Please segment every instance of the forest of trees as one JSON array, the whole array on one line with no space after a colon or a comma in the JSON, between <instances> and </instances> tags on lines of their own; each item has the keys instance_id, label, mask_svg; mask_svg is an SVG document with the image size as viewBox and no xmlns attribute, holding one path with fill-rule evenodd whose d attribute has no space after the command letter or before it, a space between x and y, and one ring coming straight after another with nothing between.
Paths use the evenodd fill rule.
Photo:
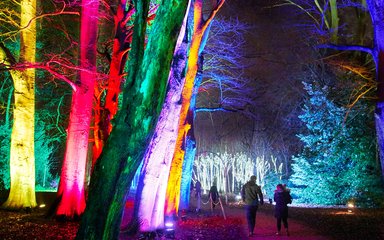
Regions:
<instances>
[{"instance_id":1,"label":"forest of trees","mask_svg":"<svg viewBox=\"0 0 384 240\"><path fill-rule=\"evenodd\" d=\"M57 218L65 220L81 219L77 239L118 239L123 210L132 183L136 178L134 215L131 225L139 231L148 232L164 228L164 218L189 207L190 183L200 180L205 190L216 181L219 191L227 195L238 194L241 185L254 173L266 196L270 196L276 183L285 183L290 187L297 202L342 205L351 200L362 206L380 206L383 202L384 144L384 68L383 3L377 0L339 1L275 0L268 7L276 9L289 9L300 23L287 28L300 33L306 57L296 64L300 70L282 80L265 81L262 76L252 76L253 70L267 66L248 64L250 51L258 53L254 42L247 43L258 30L257 22L248 23L245 18L230 16L230 10L242 4L227 0L109 0L105 1L91 0L6 0L0 2L0 190L9 194L1 208L16 210L37 207L36 191L57 191L57 198L51 210ZM297 54L285 49L286 54Z\"/></svg>"}]
</instances>

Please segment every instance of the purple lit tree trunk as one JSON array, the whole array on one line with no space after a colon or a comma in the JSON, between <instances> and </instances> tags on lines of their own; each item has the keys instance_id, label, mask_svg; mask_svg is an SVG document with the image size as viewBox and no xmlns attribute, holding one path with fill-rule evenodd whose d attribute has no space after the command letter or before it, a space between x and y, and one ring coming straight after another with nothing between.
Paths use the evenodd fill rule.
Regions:
<instances>
[{"instance_id":1,"label":"purple lit tree trunk","mask_svg":"<svg viewBox=\"0 0 384 240\"><path fill-rule=\"evenodd\" d=\"M96 49L98 25L98 15L99 1L91 0L83 0L82 3L80 49L80 65L83 70L80 73L80 79L76 84L76 88L73 93L72 98L71 111L69 120L66 150L61 172L58 193L58 197L60 201L55 215L71 218L79 216L83 213L85 206L85 196L84 189L86 161L87 157L89 133L92 114L94 87L96 79Z\"/></svg>"},{"instance_id":2,"label":"purple lit tree trunk","mask_svg":"<svg viewBox=\"0 0 384 240\"><path fill-rule=\"evenodd\" d=\"M170 166L175 148L175 140L177 136L178 119L181 108L180 102L182 89L184 85L185 78L183 73L186 66L188 42L187 22L185 17L183 24L178 40L168 81L168 88L163 106L155 129L155 133L152 138L144 157L143 161L143 165L136 195L135 214L140 223L140 231L146 232L164 228L164 213L165 195Z\"/></svg>"}]
</instances>

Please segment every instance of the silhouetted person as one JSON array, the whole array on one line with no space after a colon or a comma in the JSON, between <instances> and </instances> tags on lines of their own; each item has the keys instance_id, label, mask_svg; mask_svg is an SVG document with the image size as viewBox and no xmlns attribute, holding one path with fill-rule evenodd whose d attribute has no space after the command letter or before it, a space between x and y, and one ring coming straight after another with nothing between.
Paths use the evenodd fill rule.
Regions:
<instances>
[{"instance_id":1,"label":"silhouetted person","mask_svg":"<svg viewBox=\"0 0 384 240\"><path fill-rule=\"evenodd\" d=\"M216 203L217 205L216 200L217 202L219 198L219 194L216 186L214 185L212 186L211 187L209 192L209 196L211 201L211 209L214 210Z\"/></svg>"},{"instance_id":2,"label":"silhouetted person","mask_svg":"<svg viewBox=\"0 0 384 240\"><path fill-rule=\"evenodd\" d=\"M277 220L277 231L276 235L280 235L281 226L281 222L283 222L284 227L286 231L287 236L289 236L288 225L288 220L287 222L288 216L288 208L287 204L293 203L292 202L292 198L288 189L285 188L282 184L278 184L274 193L274 201L276 202L275 209L275 216Z\"/></svg>"},{"instance_id":3,"label":"silhouetted person","mask_svg":"<svg viewBox=\"0 0 384 240\"><path fill-rule=\"evenodd\" d=\"M198 179L195 184L195 196L197 199L196 212L199 212L201 208L201 184Z\"/></svg>"},{"instance_id":4,"label":"silhouetted person","mask_svg":"<svg viewBox=\"0 0 384 240\"><path fill-rule=\"evenodd\" d=\"M261 189L256 183L256 176L251 176L250 180L245 184L243 186L241 192L243 202L245 202L245 206L247 222L248 224L249 236L252 236L254 234L254 230L256 222L256 215L258 208L259 202L261 205L264 203L263 196Z\"/></svg>"}]
</instances>

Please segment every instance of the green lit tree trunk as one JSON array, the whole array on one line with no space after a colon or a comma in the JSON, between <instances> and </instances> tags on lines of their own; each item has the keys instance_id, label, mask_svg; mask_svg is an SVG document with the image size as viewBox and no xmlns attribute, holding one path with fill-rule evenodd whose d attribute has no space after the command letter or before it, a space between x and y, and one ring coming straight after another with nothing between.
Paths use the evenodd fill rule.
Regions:
<instances>
[{"instance_id":1,"label":"green lit tree trunk","mask_svg":"<svg viewBox=\"0 0 384 240\"><path fill-rule=\"evenodd\" d=\"M189 8L188 13L183 22L183 25L178 38L168 81L167 91L160 115L155 128L155 133L152 138L143 159L143 163L136 193L135 208L135 218L133 222L139 221L140 225L139 230L142 232L149 232L164 228L164 214L165 194L169 172L170 164L171 163L175 147L175 140L177 136L178 120L181 108L180 101L185 78L185 72L188 48L192 32L192 25L193 21L187 21L193 13Z\"/></svg>"},{"instance_id":2,"label":"green lit tree trunk","mask_svg":"<svg viewBox=\"0 0 384 240\"><path fill-rule=\"evenodd\" d=\"M35 81L35 69L28 69L12 70L10 71L14 84L15 91L14 93L15 103L13 113L14 118L11 139L10 166L11 187L9 196L3 207L11 209L18 209L28 207L32 208L36 206L35 189L35 174L34 141L34 127L35 95L34 89ZM36 0L23 0L19 3L21 7L20 24L22 28L20 34L20 49L19 62L23 64L31 63L35 63L36 43L36 22L31 20L36 16Z\"/></svg>"},{"instance_id":3,"label":"green lit tree trunk","mask_svg":"<svg viewBox=\"0 0 384 240\"><path fill-rule=\"evenodd\" d=\"M133 38L128 70L129 76L123 91L123 103L116 116L116 123L107 141L102 153L95 166L91 179L87 206L76 239L117 239L119 232L125 196L129 190L129 186L142 159L152 131L152 127L155 123L162 106L172 55L187 5L187 0L164 0L158 10L146 47L144 52L144 42L149 4L148 0L139 1L135 2L136 13Z\"/></svg>"}]
</instances>

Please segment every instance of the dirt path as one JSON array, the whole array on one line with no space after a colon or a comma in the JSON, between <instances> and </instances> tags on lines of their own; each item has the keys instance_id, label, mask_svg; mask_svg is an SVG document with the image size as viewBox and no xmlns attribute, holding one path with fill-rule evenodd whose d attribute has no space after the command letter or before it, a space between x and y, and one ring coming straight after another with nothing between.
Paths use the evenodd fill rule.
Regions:
<instances>
[{"instance_id":1,"label":"dirt path","mask_svg":"<svg viewBox=\"0 0 384 240\"><path fill-rule=\"evenodd\" d=\"M275 236L276 229L273 214L273 205L265 204L259 208L255 232L255 236L248 238L244 209L238 205L231 205L225 206L226 220L218 206L212 214L208 205L204 205L201 213L194 212L195 202L193 197L190 210L183 218L179 217L176 222L175 239L182 240L230 240L265 239L316 240L380 240L384 239L384 209L358 209L349 214L345 208L310 208L290 207L289 225L291 236ZM0 239L9 240L23 239L66 240L74 239L79 222L61 222L45 217L46 209L36 209L31 213L0 210ZM132 236L121 234L120 240L138 240L140 235ZM150 239L171 239L164 236Z\"/></svg>"},{"instance_id":2,"label":"dirt path","mask_svg":"<svg viewBox=\"0 0 384 240\"><path fill-rule=\"evenodd\" d=\"M230 239L238 240L245 239L267 239L314 240L320 240L331 239L331 238L323 236L317 231L311 227L299 221L293 219L289 219L290 236L288 237L283 234L279 236L276 236L276 221L273 215L273 206L266 204L261 206L257 214L256 222L255 235L251 237L247 237L248 232L244 209L240 206L224 206L226 216L225 220L220 209L215 209L213 215L208 206L203 206L202 212L198 214L192 211L193 209L186 214L186 221L179 220L177 229L176 230L176 239L192 239L196 240L201 239L221 239L225 240Z\"/></svg>"},{"instance_id":3,"label":"dirt path","mask_svg":"<svg viewBox=\"0 0 384 240\"><path fill-rule=\"evenodd\" d=\"M262 239L267 239L318 240L333 239L323 235L322 232L302 220L303 219L313 218L313 213L310 211L305 211L297 212L296 209L290 209L294 216L300 220L289 218L289 225L290 235L289 237L284 234L276 237L276 221L273 214L273 205L267 204L260 206L257 215L255 233L253 237L248 237L247 223L245 217L244 207L238 204L223 205L225 218L219 204L211 213L210 204L202 204L202 208L200 212L195 212L196 198L191 198L190 209L179 215L177 220L175 220L175 230L174 239L185 240L222 240ZM141 233L135 236L131 236L123 234L120 235L120 240L133 239L145 239ZM146 239L170 239L172 236L166 236L162 233L152 234L154 237ZM127 203L126 208L133 207ZM126 213L131 211L126 209ZM308 221L312 223L314 221ZM205 201L203 197L203 202Z\"/></svg>"}]
</instances>

